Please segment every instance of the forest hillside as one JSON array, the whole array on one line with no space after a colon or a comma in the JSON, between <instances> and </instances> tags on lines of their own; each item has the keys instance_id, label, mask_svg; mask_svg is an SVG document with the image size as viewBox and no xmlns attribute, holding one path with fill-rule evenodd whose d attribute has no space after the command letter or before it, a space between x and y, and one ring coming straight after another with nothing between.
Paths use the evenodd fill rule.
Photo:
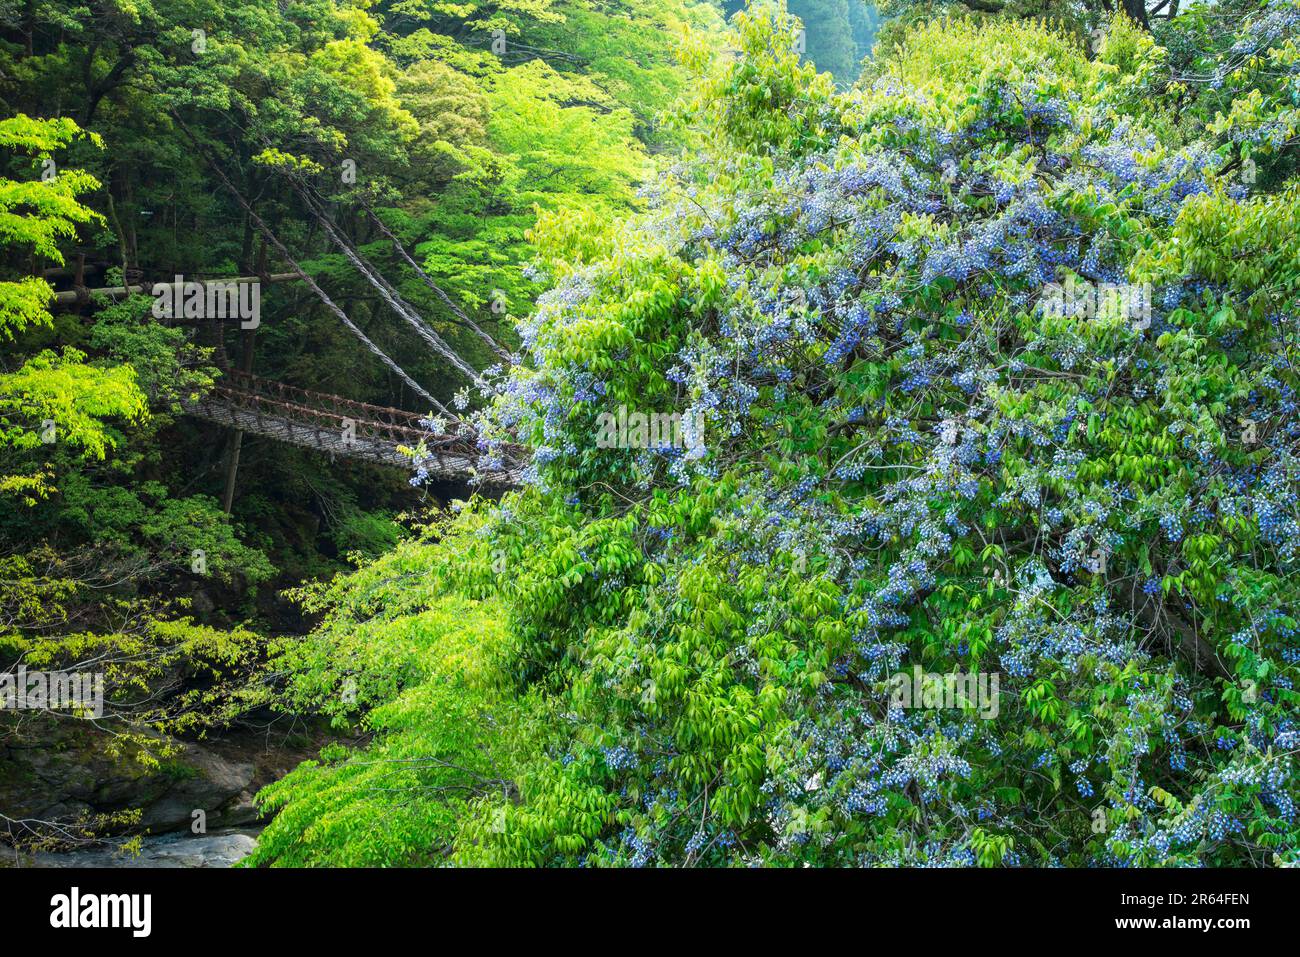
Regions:
<instances>
[{"instance_id":1,"label":"forest hillside","mask_svg":"<svg viewBox=\"0 0 1300 957\"><path fill-rule=\"evenodd\" d=\"M0 8L0 669L12 694L0 713L0 830L17 854L146 853L159 835L239 829L243 866L776 866L1271 867L1300 861L1297 790L1300 278L1300 2L1203 3L793 0L740 6L700 0L506 0L500 3L185 0L83 6L52 0ZM80 698L56 700L56 677L89 676Z\"/></svg>"}]
</instances>

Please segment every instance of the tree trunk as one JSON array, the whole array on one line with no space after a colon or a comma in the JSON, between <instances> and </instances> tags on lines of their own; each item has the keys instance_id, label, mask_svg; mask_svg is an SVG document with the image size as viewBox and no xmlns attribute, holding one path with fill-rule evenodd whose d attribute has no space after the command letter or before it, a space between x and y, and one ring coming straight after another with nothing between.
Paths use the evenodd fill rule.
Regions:
<instances>
[{"instance_id":1,"label":"tree trunk","mask_svg":"<svg viewBox=\"0 0 1300 957\"><path fill-rule=\"evenodd\" d=\"M1123 0L1123 8L1125 13L1136 23L1145 29L1149 31L1150 27L1146 6L1146 0Z\"/></svg>"},{"instance_id":2,"label":"tree trunk","mask_svg":"<svg viewBox=\"0 0 1300 957\"><path fill-rule=\"evenodd\" d=\"M240 454L244 432L240 428L232 431L226 459L225 478L222 507L224 512L229 515L232 509ZM243 329L241 333L241 346L238 364L239 371L250 375L252 371L256 329Z\"/></svg>"}]
</instances>

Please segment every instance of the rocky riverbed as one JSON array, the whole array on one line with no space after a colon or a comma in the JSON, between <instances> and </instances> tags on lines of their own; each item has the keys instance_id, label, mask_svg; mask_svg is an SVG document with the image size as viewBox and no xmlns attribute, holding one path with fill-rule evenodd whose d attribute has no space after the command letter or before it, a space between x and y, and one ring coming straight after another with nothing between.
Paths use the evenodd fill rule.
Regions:
<instances>
[{"instance_id":1,"label":"rocky riverbed","mask_svg":"<svg viewBox=\"0 0 1300 957\"><path fill-rule=\"evenodd\" d=\"M31 855L6 854L2 860L5 865L22 867L59 868L228 868L250 854L255 848L259 829L233 829L225 831L199 835L183 832L143 837L138 855L125 852L121 840L82 849L57 852L42 852Z\"/></svg>"},{"instance_id":2,"label":"rocky riverbed","mask_svg":"<svg viewBox=\"0 0 1300 957\"><path fill-rule=\"evenodd\" d=\"M286 774L304 759L315 757L330 735L321 728L281 737L262 731L232 731L201 741L184 742L177 754L153 766L125 757L109 757L102 731L80 722L64 722L44 726L38 735L30 726L22 744L0 738L0 816L7 820L9 832L22 835L58 833L61 822L98 819L138 809L139 819L97 833L95 842L58 850L23 854L0 846L0 866L67 867L229 867L252 852L264 822L252 799L260 788ZM140 837L139 853L132 855L123 850L134 835Z\"/></svg>"}]
</instances>

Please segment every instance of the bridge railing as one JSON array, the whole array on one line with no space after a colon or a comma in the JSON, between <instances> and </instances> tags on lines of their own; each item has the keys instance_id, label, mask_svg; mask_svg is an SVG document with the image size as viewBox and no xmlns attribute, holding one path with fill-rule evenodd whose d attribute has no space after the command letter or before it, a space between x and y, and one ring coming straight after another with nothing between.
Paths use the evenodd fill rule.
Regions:
<instances>
[{"instance_id":1,"label":"bridge railing","mask_svg":"<svg viewBox=\"0 0 1300 957\"><path fill-rule=\"evenodd\" d=\"M472 460L479 454L475 438L471 436L433 433L426 424L427 416L403 410L380 406L288 385L227 367L207 398L231 409L244 411L259 419L264 415L290 420L309 429L333 436L342 435L350 421L354 438L414 448L423 442L430 452L460 455ZM511 468L525 460L526 450L521 446L509 446L504 452Z\"/></svg>"},{"instance_id":2,"label":"bridge railing","mask_svg":"<svg viewBox=\"0 0 1300 957\"><path fill-rule=\"evenodd\" d=\"M433 436L428 428L420 423L425 418L419 414L378 406L300 388L229 369L212 390L211 398L255 414L264 412L290 419L301 424L335 434L342 434L349 423L357 439L374 439L413 447L422 440L440 444L444 441L465 443L459 436Z\"/></svg>"}]
</instances>

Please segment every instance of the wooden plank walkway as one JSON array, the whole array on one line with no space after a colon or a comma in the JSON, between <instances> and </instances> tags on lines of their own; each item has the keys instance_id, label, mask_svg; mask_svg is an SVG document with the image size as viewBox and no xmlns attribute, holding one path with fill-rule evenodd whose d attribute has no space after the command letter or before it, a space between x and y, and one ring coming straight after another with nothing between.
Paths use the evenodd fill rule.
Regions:
<instances>
[{"instance_id":1,"label":"wooden plank walkway","mask_svg":"<svg viewBox=\"0 0 1300 957\"><path fill-rule=\"evenodd\" d=\"M423 441L430 457L421 464L433 478L465 482L471 478L480 455L472 436L433 434L416 413L349 400L339 396L314 392L229 369L203 399L186 405L187 413L211 422L346 459L358 459L388 466L412 469L412 459L398 448L415 448ZM478 475L481 484L500 487L517 485L525 451L522 447L511 447L507 469Z\"/></svg>"}]
</instances>

